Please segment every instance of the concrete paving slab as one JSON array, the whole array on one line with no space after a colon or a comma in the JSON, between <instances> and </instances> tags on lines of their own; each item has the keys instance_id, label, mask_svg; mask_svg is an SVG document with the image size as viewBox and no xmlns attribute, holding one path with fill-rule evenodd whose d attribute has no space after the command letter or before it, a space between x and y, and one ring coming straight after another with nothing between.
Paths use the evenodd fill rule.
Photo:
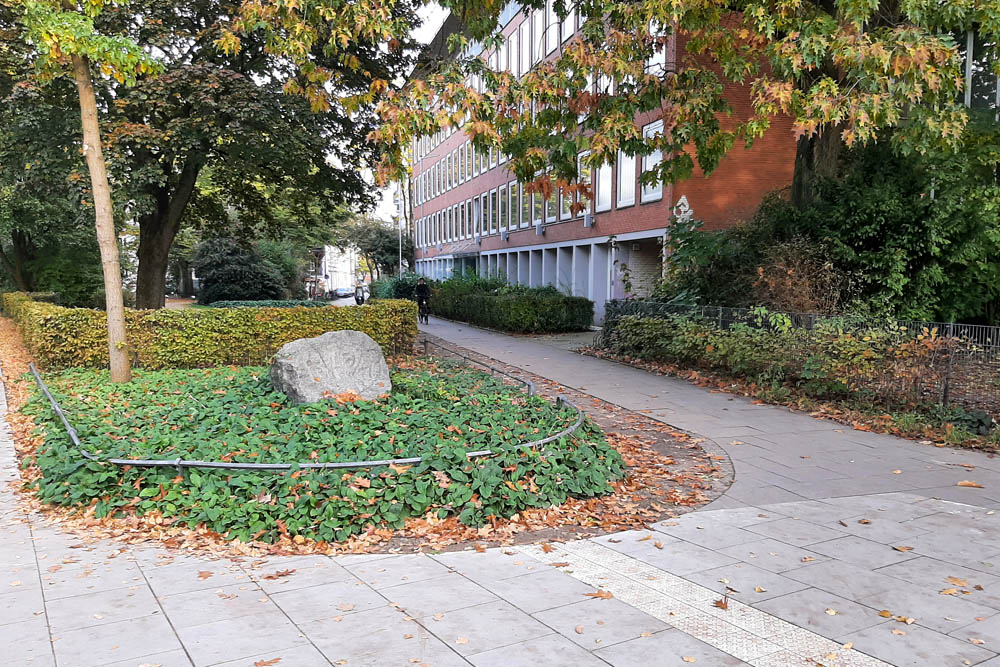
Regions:
<instances>
[{"instance_id":1,"label":"concrete paving slab","mask_svg":"<svg viewBox=\"0 0 1000 667\"><path fill-rule=\"evenodd\" d=\"M886 619L879 617L878 611L835 594L815 588L809 588L783 596L754 604L754 608L776 616L805 629L814 631L825 637L834 638L869 627L886 623Z\"/></svg>"},{"instance_id":2,"label":"concrete paving slab","mask_svg":"<svg viewBox=\"0 0 1000 667\"><path fill-rule=\"evenodd\" d=\"M907 626L903 628L881 625L846 634L840 638L845 642L851 642L858 650L868 653L897 667L929 667L933 665L961 667L965 665L974 665L995 656L995 653L984 648L916 625ZM904 635L892 635L892 628L907 633Z\"/></svg>"},{"instance_id":3,"label":"concrete paving slab","mask_svg":"<svg viewBox=\"0 0 1000 667\"><path fill-rule=\"evenodd\" d=\"M426 624L427 629L447 645L461 655L468 656L551 634L551 629L528 614L505 601L497 601L469 607L454 613L445 613L441 620L433 620Z\"/></svg>"},{"instance_id":4,"label":"concrete paving slab","mask_svg":"<svg viewBox=\"0 0 1000 667\"><path fill-rule=\"evenodd\" d=\"M534 639L526 640L515 644L468 656L469 662L477 667L510 667L514 665L537 665L547 667L606 667L608 663L564 637L553 634Z\"/></svg>"},{"instance_id":5,"label":"concrete paving slab","mask_svg":"<svg viewBox=\"0 0 1000 667\"><path fill-rule=\"evenodd\" d=\"M650 634L669 628L667 624L619 600L589 599L533 614L535 618L555 630L581 647L592 650L641 637L645 634Z\"/></svg>"},{"instance_id":6,"label":"concrete paving slab","mask_svg":"<svg viewBox=\"0 0 1000 667\"><path fill-rule=\"evenodd\" d=\"M428 617L443 612L451 612L470 606L499 600L498 595L457 573L451 573L442 576L386 588L380 590L381 595L406 611L408 615L418 618Z\"/></svg>"},{"instance_id":7,"label":"concrete paving slab","mask_svg":"<svg viewBox=\"0 0 1000 667\"><path fill-rule=\"evenodd\" d=\"M270 599L296 623L300 624L318 621L386 606L390 603L383 595L358 581L343 581L273 594Z\"/></svg>"},{"instance_id":8,"label":"concrete paving slab","mask_svg":"<svg viewBox=\"0 0 1000 667\"><path fill-rule=\"evenodd\" d=\"M199 625L177 629L177 633L196 667L222 663L265 653L276 652L307 644L308 640L284 614L276 609L262 613L225 619Z\"/></svg>"},{"instance_id":9,"label":"concrete paving slab","mask_svg":"<svg viewBox=\"0 0 1000 667\"><path fill-rule=\"evenodd\" d=\"M78 667L92 667L180 649L181 645L166 618L161 615L139 617L108 624L72 630L54 634L52 643L58 663Z\"/></svg>"},{"instance_id":10,"label":"concrete paving slab","mask_svg":"<svg viewBox=\"0 0 1000 667\"><path fill-rule=\"evenodd\" d=\"M595 651L598 656L614 667L647 667L652 664L664 667L686 667L692 664L708 667L737 667L748 664L676 629L670 629L651 636L628 641Z\"/></svg>"}]
</instances>

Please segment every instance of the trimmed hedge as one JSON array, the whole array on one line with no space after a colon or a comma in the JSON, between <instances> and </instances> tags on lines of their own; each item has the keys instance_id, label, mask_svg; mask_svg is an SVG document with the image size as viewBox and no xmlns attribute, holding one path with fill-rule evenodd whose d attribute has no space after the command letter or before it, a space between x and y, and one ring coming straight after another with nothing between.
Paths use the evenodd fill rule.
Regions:
<instances>
[{"instance_id":1,"label":"trimmed hedge","mask_svg":"<svg viewBox=\"0 0 1000 667\"><path fill-rule=\"evenodd\" d=\"M587 330L593 322L594 310L593 302L583 297L530 293L490 294L435 290L430 304L432 313L445 318L457 320L489 328L516 333L552 333Z\"/></svg>"},{"instance_id":2,"label":"trimmed hedge","mask_svg":"<svg viewBox=\"0 0 1000 667\"><path fill-rule=\"evenodd\" d=\"M251 300L239 301L227 300L225 301L217 301L208 305L212 308L287 308L300 307L326 307L331 305L327 302L323 301L303 300Z\"/></svg>"},{"instance_id":3,"label":"trimmed hedge","mask_svg":"<svg viewBox=\"0 0 1000 667\"><path fill-rule=\"evenodd\" d=\"M352 329L364 332L373 338L387 354L411 350L417 332L415 303L401 300L379 300L364 306L320 308L253 308L165 310L126 310L126 329L134 366L151 369L203 367L221 365L265 365L279 348L287 342L336 330ZM62 307L34 301L23 293L0 294L3 311L15 321L27 347L39 364L48 368L85 367L106 367L108 363L105 312L97 310Z\"/></svg>"}]
</instances>

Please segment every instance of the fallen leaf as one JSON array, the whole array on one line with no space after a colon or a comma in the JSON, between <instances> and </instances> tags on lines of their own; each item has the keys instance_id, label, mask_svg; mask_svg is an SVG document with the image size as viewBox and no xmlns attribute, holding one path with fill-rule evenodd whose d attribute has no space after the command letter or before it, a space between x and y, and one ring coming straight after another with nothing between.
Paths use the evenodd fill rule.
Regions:
<instances>
[{"instance_id":1,"label":"fallen leaf","mask_svg":"<svg viewBox=\"0 0 1000 667\"><path fill-rule=\"evenodd\" d=\"M940 595L951 595L953 596L958 594L958 590L955 588L947 588L940 591L939 592Z\"/></svg>"},{"instance_id":2,"label":"fallen leaf","mask_svg":"<svg viewBox=\"0 0 1000 667\"><path fill-rule=\"evenodd\" d=\"M59 571L62 567L63 566L59 564L55 564L47 568L48 572L53 573Z\"/></svg>"},{"instance_id":3,"label":"fallen leaf","mask_svg":"<svg viewBox=\"0 0 1000 667\"><path fill-rule=\"evenodd\" d=\"M279 658L275 658L270 660L262 660L254 662L254 667L269 667L278 664L281 660L280 656Z\"/></svg>"},{"instance_id":4,"label":"fallen leaf","mask_svg":"<svg viewBox=\"0 0 1000 667\"><path fill-rule=\"evenodd\" d=\"M809 562L814 561L814 557L809 556L805 556L800 559L802 563Z\"/></svg>"},{"instance_id":5,"label":"fallen leaf","mask_svg":"<svg viewBox=\"0 0 1000 667\"><path fill-rule=\"evenodd\" d=\"M644 537L639 539L638 541L641 542L647 541L652 539L653 536L652 535L648 535Z\"/></svg>"},{"instance_id":6,"label":"fallen leaf","mask_svg":"<svg viewBox=\"0 0 1000 667\"><path fill-rule=\"evenodd\" d=\"M337 604L336 608L341 611L349 611L353 610L356 606L352 603L342 602Z\"/></svg>"},{"instance_id":7,"label":"fallen leaf","mask_svg":"<svg viewBox=\"0 0 1000 667\"><path fill-rule=\"evenodd\" d=\"M544 553L550 553L556 549L548 543L543 543L541 547Z\"/></svg>"},{"instance_id":8,"label":"fallen leaf","mask_svg":"<svg viewBox=\"0 0 1000 667\"><path fill-rule=\"evenodd\" d=\"M839 612L831 608L827 608L824 612L828 615L834 616L832 615L838 615Z\"/></svg>"},{"instance_id":9,"label":"fallen leaf","mask_svg":"<svg viewBox=\"0 0 1000 667\"><path fill-rule=\"evenodd\" d=\"M872 523L872 521L868 519L862 519L858 520L858 523L864 525L868 525Z\"/></svg>"},{"instance_id":10,"label":"fallen leaf","mask_svg":"<svg viewBox=\"0 0 1000 667\"><path fill-rule=\"evenodd\" d=\"M404 639L410 639L414 637L414 635L409 633L405 634L404 635Z\"/></svg>"},{"instance_id":11,"label":"fallen leaf","mask_svg":"<svg viewBox=\"0 0 1000 667\"><path fill-rule=\"evenodd\" d=\"M655 541L654 543L654 547L662 550L664 545L663 544L661 541Z\"/></svg>"},{"instance_id":12,"label":"fallen leaf","mask_svg":"<svg viewBox=\"0 0 1000 667\"><path fill-rule=\"evenodd\" d=\"M289 576L295 572L295 569L287 569L285 570L280 570L270 574L264 575L262 578L266 580L277 580L277 579Z\"/></svg>"},{"instance_id":13,"label":"fallen leaf","mask_svg":"<svg viewBox=\"0 0 1000 667\"><path fill-rule=\"evenodd\" d=\"M844 644L840 647L844 650L851 650L853 647L853 642L848 642Z\"/></svg>"},{"instance_id":14,"label":"fallen leaf","mask_svg":"<svg viewBox=\"0 0 1000 667\"><path fill-rule=\"evenodd\" d=\"M603 590L599 590L595 592L586 593L585 596L602 599L611 599L615 596L609 591Z\"/></svg>"},{"instance_id":15,"label":"fallen leaf","mask_svg":"<svg viewBox=\"0 0 1000 667\"><path fill-rule=\"evenodd\" d=\"M904 623L908 625L915 623L915 618L900 615L895 617L895 620L898 622Z\"/></svg>"},{"instance_id":16,"label":"fallen leaf","mask_svg":"<svg viewBox=\"0 0 1000 667\"><path fill-rule=\"evenodd\" d=\"M728 610L728 600L725 596L724 598L717 600L713 602L713 606L724 610Z\"/></svg>"},{"instance_id":17,"label":"fallen leaf","mask_svg":"<svg viewBox=\"0 0 1000 667\"><path fill-rule=\"evenodd\" d=\"M974 481L966 480L961 481L957 482L957 486L963 487L976 488L983 488L982 485Z\"/></svg>"},{"instance_id":18,"label":"fallen leaf","mask_svg":"<svg viewBox=\"0 0 1000 667\"><path fill-rule=\"evenodd\" d=\"M584 629L582 625L579 625L575 627L575 632L578 634L582 634L584 633Z\"/></svg>"},{"instance_id":19,"label":"fallen leaf","mask_svg":"<svg viewBox=\"0 0 1000 667\"><path fill-rule=\"evenodd\" d=\"M971 638L970 636L969 641L975 645L981 645L986 644L984 640L972 637Z\"/></svg>"},{"instance_id":20,"label":"fallen leaf","mask_svg":"<svg viewBox=\"0 0 1000 667\"><path fill-rule=\"evenodd\" d=\"M648 632L642 632L641 634L640 632L640 637L648 637L652 636L652 633Z\"/></svg>"},{"instance_id":21,"label":"fallen leaf","mask_svg":"<svg viewBox=\"0 0 1000 667\"><path fill-rule=\"evenodd\" d=\"M846 527L847 527L847 523L843 520L839 520L838 522L841 526Z\"/></svg>"},{"instance_id":22,"label":"fallen leaf","mask_svg":"<svg viewBox=\"0 0 1000 667\"><path fill-rule=\"evenodd\" d=\"M334 616L333 621L337 622L341 622L344 620L344 616L343 615L339 615L335 617Z\"/></svg>"},{"instance_id":23,"label":"fallen leaf","mask_svg":"<svg viewBox=\"0 0 1000 667\"><path fill-rule=\"evenodd\" d=\"M696 658L691 656L684 656L683 655L682 660L687 663L694 663L696 662Z\"/></svg>"},{"instance_id":24,"label":"fallen leaf","mask_svg":"<svg viewBox=\"0 0 1000 667\"><path fill-rule=\"evenodd\" d=\"M444 613L440 613L433 614L433 619L436 621L441 621L444 617Z\"/></svg>"},{"instance_id":25,"label":"fallen leaf","mask_svg":"<svg viewBox=\"0 0 1000 667\"><path fill-rule=\"evenodd\" d=\"M890 618L892 617L892 613L888 610L882 610L879 612L879 616L885 618Z\"/></svg>"},{"instance_id":26,"label":"fallen leaf","mask_svg":"<svg viewBox=\"0 0 1000 667\"><path fill-rule=\"evenodd\" d=\"M200 580L204 580L211 577L214 573L210 571L200 571L198 574L198 579Z\"/></svg>"},{"instance_id":27,"label":"fallen leaf","mask_svg":"<svg viewBox=\"0 0 1000 667\"><path fill-rule=\"evenodd\" d=\"M961 587L965 587L969 585L967 581L961 578L956 577L952 576L949 576L945 578L947 581L955 586Z\"/></svg>"},{"instance_id":28,"label":"fallen leaf","mask_svg":"<svg viewBox=\"0 0 1000 667\"><path fill-rule=\"evenodd\" d=\"M895 628L890 632L894 635L899 636L903 636L907 634L907 632L901 629Z\"/></svg>"},{"instance_id":29,"label":"fallen leaf","mask_svg":"<svg viewBox=\"0 0 1000 667\"><path fill-rule=\"evenodd\" d=\"M469 640L467 637L460 637L456 639L455 643L458 644L465 645L463 644L468 644Z\"/></svg>"},{"instance_id":30,"label":"fallen leaf","mask_svg":"<svg viewBox=\"0 0 1000 667\"><path fill-rule=\"evenodd\" d=\"M560 568L567 567L571 564L568 562L555 562L550 564L553 568L554 567Z\"/></svg>"},{"instance_id":31,"label":"fallen leaf","mask_svg":"<svg viewBox=\"0 0 1000 667\"><path fill-rule=\"evenodd\" d=\"M913 547L911 546L894 546L893 549L902 552L907 552L912 551Z\"/></svg>"},{"instance_id":32,"label":"fallen leaf","mask_svg":"<svg viewBox=\"0 0 1000 667\"><path fill-rule=\"evenodd\" d=\"M767 591L768 590L760 586L756 586L754 590L758 593L762 593Z\"/></svg>"},{"instance_id":33,"label":"fallen leaf","mask_svg":"<svg viewBox=\"0 0 1000 667\"><path fill-rule=\"evenodd\" d=\"M891 472L894 474L901 474L902 471L898 469Z\"/></svg>"}]
</instances>

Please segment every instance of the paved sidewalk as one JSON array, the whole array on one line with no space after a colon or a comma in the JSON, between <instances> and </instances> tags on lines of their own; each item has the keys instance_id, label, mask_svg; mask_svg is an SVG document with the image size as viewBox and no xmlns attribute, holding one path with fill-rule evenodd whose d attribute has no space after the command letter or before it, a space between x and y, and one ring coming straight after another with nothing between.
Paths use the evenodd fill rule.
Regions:
<instances>
[{"instance_id":1,"label":"paved sidewalk","mask_svg":"<svg viewBox=\"0 0 1000 667\"><path fill-rule=\"evenodd\" d=\"M1000 665L1000 526L994 509L1000 506L1000 459L973 452L940 449L857 431L774 407L761 406L610 362L580 356L554 345L433 321L426 332L704 436L734 459L737 479L729 492L705 509L656 525L652 531L628 532L543 549L536 546L441 554L276 558L231 562L192 557L151 546L133 547L105 540L85 542L20 511L6 486L0 492L0 639L6 646L3 665L55 665L75 667L159 665L290 666L334 665L529 666L751 665L755 667ZM16 463L7 425L0 417L0 479L16 480ZM963 478L981 483L982 490L955 486ZM728 590L727 610L715 605Z\"/></svg>"}]
</instances>

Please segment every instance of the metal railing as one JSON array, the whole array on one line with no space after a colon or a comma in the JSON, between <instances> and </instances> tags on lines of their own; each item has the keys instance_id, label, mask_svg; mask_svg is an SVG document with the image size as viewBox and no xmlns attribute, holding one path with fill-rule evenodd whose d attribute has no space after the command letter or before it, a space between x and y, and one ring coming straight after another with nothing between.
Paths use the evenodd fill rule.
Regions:
<instances>
[{"instance_id":1,"label":"metal railing","mask_svg":"<svg viewBox=\"0 0 1000 667\"><path fill-rule=\"evenodd\" d=\"M786 318L793 328L812 330L821 325L845 331L891 331L901 340L933 339L939 343L933 352L908 362L905 358L888 359L883 372L873 377L858 378L873 392L887 399L934 404L945 406L958 405L970 410L985 412L990 417L1000 419L1000 327L912 320L880 320L846 316L831 316L812 313L773 312ZM594 347L609 348L622 318L631 316L664 319L677 315L711 324L720 329L728 329L739 323L766 331L774 326L752 309L681 305L638 300L613 300L606 303L604 327L594 339Z\"/></svg>"},{"instance_id":2,"label":"metal railing","mask_svg":"<svg viewBox=\"0 0 1000 667\"><path fill-rule=\"evenodd\" d=\"M72 443L87 460L121 466L152 468L175 468L180 476L189 468L244 470L253 471L326 470L337 471L420 464L423 460L423 456L391 459L343 462L311 463L244 463L175 459L139 459L103 458L86 449L62 408L53 396L33 363L28 366L37 385L62 423ZM506 447L505 451L537 448L571 435L583 424L584 418L582 410L566 397L558 395L554 404L559 411L568 408L576 414L573 424L555 434L543 438ZM447 351L450 355L489 369L492 375L504 377L523 386L529 396L536 395L533 383L438 345ZM468 452L465 458L472 460L496 455L500 452L488 449Z\"/></svg>"}]
</instances>

